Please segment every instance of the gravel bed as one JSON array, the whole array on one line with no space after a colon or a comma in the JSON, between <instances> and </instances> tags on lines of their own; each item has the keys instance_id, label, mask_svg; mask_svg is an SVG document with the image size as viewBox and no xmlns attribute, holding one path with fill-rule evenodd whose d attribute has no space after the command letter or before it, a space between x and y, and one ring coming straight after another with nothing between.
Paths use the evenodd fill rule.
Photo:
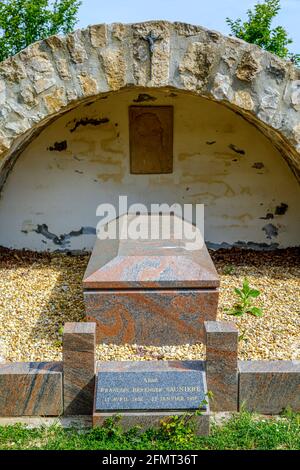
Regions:
<instances>
[{"instance_id":1,"label":"gravel bed","mask_svg":"<svg viewBox=\"0 0 300 470\"><path fill-rule=\"evenodd\" d=\"M84 321L84 309L82 293L82 278L90 255L74 256L63 254L43 254L0 248L0 361L45 361L61 359L61 339L62 325L67 321ZM221 277L220 297L218 319L234 321L240 330L239 359L300 359L300 258L298 249L279 250L275 252L259 252L233 249L213 252L211 254ZM178 346L148 347L137 345L101 345L97 347L97 357L106 360L198 359L204 357L205 347L201 344ZM224 308L232 306L235 300L234 287L241 287L244 277L248 277L251 287L261 290L261 294L256 300L255 305L263 308L264 316L258 319L248 314L238 318L230 316L224 312Z\"/></svg>"}]
</instances>

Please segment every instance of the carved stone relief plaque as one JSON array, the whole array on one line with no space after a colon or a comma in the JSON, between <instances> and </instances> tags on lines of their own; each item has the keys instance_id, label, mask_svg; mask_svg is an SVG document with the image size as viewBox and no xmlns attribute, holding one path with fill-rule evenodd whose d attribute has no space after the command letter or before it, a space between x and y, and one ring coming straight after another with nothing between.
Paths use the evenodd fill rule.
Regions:
<instances>
[{"instance_id":1,"label":"carved stone relief plaque","mask_svg":"<svg viewBox=\"0 0 300 470\"><path fill-rule=\"evenodd\" d=\"M132 174L161 174L172 173L173 169L173 106L131 106L129 109L130 162L130 169Z\"/></svg>"}]
</instances>

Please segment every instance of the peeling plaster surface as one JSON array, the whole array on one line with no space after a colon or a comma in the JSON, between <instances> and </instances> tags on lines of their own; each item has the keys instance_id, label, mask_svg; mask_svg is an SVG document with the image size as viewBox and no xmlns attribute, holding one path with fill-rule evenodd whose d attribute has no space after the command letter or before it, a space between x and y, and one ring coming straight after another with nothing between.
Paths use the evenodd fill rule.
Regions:
<instances>
[{"instance_id":1,"label":"peeling plaster surface","mask_svg":"<svg viewBox=\"0 0 300 470\"><path fill-rule=\"evenodd\" d=\"M95 240L95 228L99 219L96 215L96 209L99 203L111 203L117 205L119 195L128 195L128 203L144 203L150 208L150 203L205 203L205 237L211 246L231 246L235 244L261 248L299 246L300 223L299 216L299 205L300 189L294 174L277 149L259 130L233 111L215 102L176 89L176 93L167 88L158 90L134 88L109 94L106 98L83 104L63 115L46 127L21 153L7 179L0 200L0 245L16 248L26 248L36 250L91 250ZM128 107L137 103L141 105L174 105L174 172L167 175L131 175L129 167L129 146Z\"/></svg>"},{"instance_id":2,"label":"peeling plaster surface","mask_svg":"<svg viewBox=\"0 0 300 470\"><path fill-rule=\"evenodd\" d=\"M66 36L52 36L29 46L16 55L0 63L0 190L20 151L46 126L58 116L94 97L106 98L106 94L137 86L141 90L136 102L154 101L152 91L147 92L144 88L157 89L172 87L173 96L180 89L221 103L238 112L255 125L274 143L295 173L300 179L300 96L299 92L300 70L289 61L285 61L255 45L197 26L178 22L172 23L165 21L150 21L136 24L100 24L72 32ZM159 39L152 45L145 39L150 36ZM79 125L85 125L84 116Z\"/></svg>"}]
</instances>

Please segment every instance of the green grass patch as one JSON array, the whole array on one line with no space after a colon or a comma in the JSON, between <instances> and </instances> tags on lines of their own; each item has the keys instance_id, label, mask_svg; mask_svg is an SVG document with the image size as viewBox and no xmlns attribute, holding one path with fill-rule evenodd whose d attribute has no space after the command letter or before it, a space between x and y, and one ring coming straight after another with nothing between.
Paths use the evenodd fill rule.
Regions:
<instances>
[{"instance_id":1,"label":"green grass patch","mask_svg":"<svg viewBox=\"0 0 300 470\"><path fill-rule=\"evenodd\" d=\"M73 428L65 429L58 425L29 429L22 425L0 427L0 450L7 450L102 450L229 450L273 450L277 449L284 450L300 450L300 414L287 413L279 419L278 418L264 419L247 412L243 412L233 416L221 425L212 424L210 437L197 437L194 432L188 431L181 426L177 427L171 433L162 428L156 430L150 429L142 433L136 428L124 433L117 419L112 419L103 427L91 429L79 429Z\"/></svg>"}]
</instances>

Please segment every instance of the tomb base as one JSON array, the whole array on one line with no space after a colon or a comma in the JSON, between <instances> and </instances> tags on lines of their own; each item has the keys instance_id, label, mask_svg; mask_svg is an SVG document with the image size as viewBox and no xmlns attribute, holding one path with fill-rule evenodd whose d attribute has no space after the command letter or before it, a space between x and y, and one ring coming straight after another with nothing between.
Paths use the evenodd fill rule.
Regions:
<instances>
[{"instance_id":1,"label":"tomb base","mask_svg":"<svg viewBox=\"0 0 300 470\"><path fill-rule=\"evenodd\" d=\"M136 426L139 427L141 432L145 431L150 428L158 428L161 426L161 422L166 420L172 416L184 416L185 412L171 411L167 412L123 412L119 413L120 418L120 424L123 430L128 430ZM206 412L199 416L193 416L191 420L195 427L195 433L198 435L209 435L210 425L210 414ZM115 413L101 413L93 412L93 427L102 427L106 420L114 417Z\"/></svg>"}]
</instances>

